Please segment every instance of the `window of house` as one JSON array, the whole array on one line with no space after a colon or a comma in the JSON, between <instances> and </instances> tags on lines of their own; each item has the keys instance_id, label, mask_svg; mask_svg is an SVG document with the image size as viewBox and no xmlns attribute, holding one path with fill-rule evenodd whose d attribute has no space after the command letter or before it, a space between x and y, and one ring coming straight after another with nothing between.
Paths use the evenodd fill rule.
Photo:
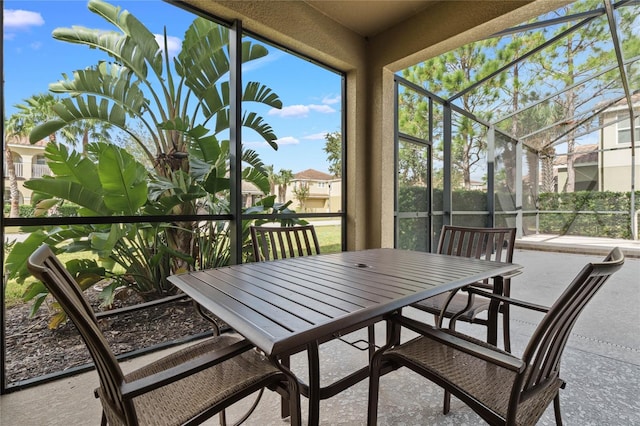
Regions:
<instances>
[{"instance_id":1,"label":"window of house","mask_svg":"<svg viewBox=\"0 0 640 426\"><path fill-rule=\"evenodd\" d=\"M618 144L627 144L631 143L631 130L629 124L629 119L618 122ZM635 117L635 139L636 141L640 140L640 117Z\"/></svg>"}]
</instances>

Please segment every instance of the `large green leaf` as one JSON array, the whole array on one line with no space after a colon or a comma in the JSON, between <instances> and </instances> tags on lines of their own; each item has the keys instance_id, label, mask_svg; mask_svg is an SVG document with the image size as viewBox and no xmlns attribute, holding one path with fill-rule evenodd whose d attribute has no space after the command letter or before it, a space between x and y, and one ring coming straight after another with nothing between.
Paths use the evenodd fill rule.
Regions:
<instances>
[{"instance_id":1,"label":"large green leaf","mask_svg":"<svg viewBox=\"0 0 640 426\"><path fill-rule=\"evenodd\" d=\"M242 125L246 127L251 129L257 133L268 142L274 150L277 150L278 148L276 141L277 137L274 132L272 127L260 116L259 116L254 112L246 113L246 111L243 115Z\"/></svg>"},{"instance_id":2,"label":"large green leaf","mask_svg":"<svg viewBox=\"0 0 640 426\"><path fill-rule=\"evenodd\" d=\"M269 180L266 175L259 170L251 167L243 168L242 177L243 181L250 182L257 186L261 191L265 194L269 193L270 188L270 184Z\"/></svg>"},{"instance_id":3,"label":"large green leaf","mask_svg":"<svg viewBox=\"0 0 640 426\"><path fill-rule=\"evenodd\" d=\"M139 82L132 82L132 74L130 70L119 65L100 62L98 65L81 70L74 71L72 79L66 78L50 85L49 90L55 93L67 93L73 96L80 94L87 95L94 95L109 100L114 104L125 110L130 114L141 115L150 104L139 87ZM123 119L114 124L121 125L125 123Z\"/></svg>"},{"instance_id":4,"label":"large green leaf","mask_svg":"<svg viewBox=\"0 0 640 426\"><path fill-rule=\"evenodd\" d=\"M100 192L100 183L98 179L98 174L96 166L93 162L86 158L76 151L70 151L64 144L48 143L45 149L45 155L49 167L57 179L66 180L83 184L89 189L93 191Z\"/></svg>"},{"instance_id":5,"label":"large green leaf","mask_svg":"<svg viewBox=\"0 0 640 426\"><path fill-rule=\"evenodd\" d=\"M15 278L18 282L22 282L26 277L30 275L27 269L27 261L30 255L41 245L46 241L48 237L46 233L41 230L37 230L28 235L28 236L24 241L15 243L11 251L7 256L5 262L5 273L7 273L9 278Z\"/></svg>"},{"instance_id":6,"label":"large green leaf","mask_svg":"<svg viewBox=\"0 0 640 426\"><path fill-rule=\"evenodd\" d=\"M32 179L24 183L25 188L57 198L64 200L70 201L91 211L94 215L101 216L108 216L113 213L105 204L102 192L92 191L83 184L66 180L49 178L43 178L39 179Z\"/></svg>"},{"instance_id":7,"label":"large green leaf","mask_svg":"<svg viewBox=\"0 0 640 426\"><path fill-rule=\"evenodd\" d=\"M100 258L106 259L112 254L117 243L126 237L127 232L123 229L123 224L111 224L110 229L106 232L94 232L90 234L90 240L92 249L95 250Z\"/></svg>"},{"instance_id":8,"label":"large green leaf","mask_svg":"<svg viewBox=\"0 0 640 426\"><path fill-rule=\"evenodd\" d=\"M29 140L32 145L54 134L68 124L66 121L60 120L52 120L39 125L38 125L33 129L29 135Z\"/></svg>"},{"instance_id":9,"label":"large green leaf","mask_svg":"<svg viewBox=\"0 0 640 426\"><path fill-rule=\"evenodd\" d=\"M219 87L214 85L204 89L199 93L204 116L208 118L214 116L229 106L228 91L229 93L228 82L222 82L219 89Z\"/></svg>"},{"instance_id":10,"label":"large green leaf","mask_svg":"<svg viewBox=\"0 0 640 426\"><path fill-rule=\"evenodd\" d=\"M212 194L216 194L222 191L230 190L230 183L229 179L225 177L221 177L218 173L219 169L213 168L203 183L203 186L208 193Z\"/></svg>"},{"instance_id":11,"label":"large green leaf","mask_svg":"<svg viewBox=\"0 0 640 426\"><path fill-rule=\"evenodd\" d=\"M157 75L161 75L162 71L162 56L161 51L153 33L146 28L136 17L127 11L100 0L90 0L88 4L88 9L93 12L99 15L117 27L135 43L135 54L143 56L152 67Z\"/></svg>"},{"instance_id":12,"label":"large green leaf","mask_svg":"<svg viewBox=\"0 0 640 426\"><path fill-rule=\"evenodd\" d=\"M223 154L219 143L216 137L212 135L202 137L197 135L194 131L190 131L188 134L190 142L189 147L190 159L196 158L211 164L218 164L222 161L227 161L226 157L221 159L222 154Z\"/></svg>"},{"instance_id":13,"label":"large green leaf","mask_svg":"<svg viewBox=\"0 0 640 426\"><path fill-rule=\"evenodd\" d=\"M270 88L258 82L249 82L245 87L242 100L245 102L258 102L270 106L274 108L281 109L283 104L278 95Z\"/></svg>"},{"instance_id":14,"label":"large green leaf","mask_svg":"<svg viewBox=\"0 0 640 426\"><path fill-rule=\"evenodd\" d=\"M196 18L186 31L181 51L174 60L176 72L185 79L185 83L196 95L198 99L202 99L204 91L214 86L219 79L229 71L229 63L225 48L228 43L228 29L209 20L201 18Z\"/></svg>"},{"instance_id":15,"label":"large green leaf","mask_svg":"<svg viewBox=\"0 0 640 426\"><path fill-rule=\"evenodd\" d=\"M242 43L242 62L245 63L254 60L259 59L268 55L268 49L263 45L257 44L249 40L244 40Z\"/></svg>"},{"instance_id":16,"label":"large green leaf","mask_svg":"<svg viewBox=\"0 0 640 426\"><path fill-rule=\"evenodd\" d=\"M100 16L120 29L123 33L98 29L92 29L80 26L74 26L70 28L58 28L53 31L53 38L70 43L85 45L91 48L100 49L120 63L131 69L141 80L147 80L147 62L151 65L156 75L161 75L163 66L160 48L152 33L132 15L127 11L122 11L121 8L99 0L91 0L88 5L88 9Z\"/></svg>"},{"instance_id":17,"label":"large green leaf","mask_svg":"<svg viewBox=\"0 0 640 426\"><path fill-rule=\"evenodd\" d=\"M135 160L133 156L123 149L110 144L96 144L98 163L98 172L104 193L104 202L107 207L114 212L129 215L138 214L139 210L147 201L147 174L144 166Z\"/></svg>"}]
</instances>

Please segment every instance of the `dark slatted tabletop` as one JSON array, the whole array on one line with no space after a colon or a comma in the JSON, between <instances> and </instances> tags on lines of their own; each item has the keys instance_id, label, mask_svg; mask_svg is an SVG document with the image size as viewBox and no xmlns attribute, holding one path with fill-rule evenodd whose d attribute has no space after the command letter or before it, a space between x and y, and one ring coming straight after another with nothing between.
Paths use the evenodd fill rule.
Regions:
<instances>
[{"instance_id":1,"label":"dark slatted tabletop","mask_svg":"<svg viewBox=\"0 0 640 426\"><path fill-rule=\"evenodd\" d=\"M289 353L310 343L362 324L428 297L484 279L503 274L519 269L518 265L434 254L393 249L373 249L363 251L345 252L238 265L171 276L169 280L187 294L269 355Z\"/></svg>"}]
</instances>

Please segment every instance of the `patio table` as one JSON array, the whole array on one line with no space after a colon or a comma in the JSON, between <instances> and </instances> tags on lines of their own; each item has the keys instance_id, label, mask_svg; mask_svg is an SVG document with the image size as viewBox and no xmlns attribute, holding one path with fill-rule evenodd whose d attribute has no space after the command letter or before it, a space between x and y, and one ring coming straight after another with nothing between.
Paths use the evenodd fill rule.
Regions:
<instances>
[{"instance_id":1,"label":"patio table","mask_svg":"<svg viewBox=\"0 0 640 426\"><path fill-rule=\"evenodd\" d=\"M321 343L382 320L388 315L420 300L488 278L500 281L501 276L520 269L520 265L396 249L372 249L360 251L344 252L237 265L174 275L168 279L203 307L210 311L262 351L293 379L298 380L289 369L288 361L291 354L306 350L309 363L309 384L300 383L301 393L309 399L309 425L316 425L319 421L319 402L368 377L368 365L324 388L320 388L320 370L318 348ZM300 419L292 412L291 424L300 424Z\"/></svg>"}]
</instances>

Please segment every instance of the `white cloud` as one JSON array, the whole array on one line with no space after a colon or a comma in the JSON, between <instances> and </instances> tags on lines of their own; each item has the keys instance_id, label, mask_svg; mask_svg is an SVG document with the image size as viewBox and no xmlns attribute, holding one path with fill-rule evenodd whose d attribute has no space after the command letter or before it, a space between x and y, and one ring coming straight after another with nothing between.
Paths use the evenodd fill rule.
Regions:
<instances>
[{"instance_id":1,"label":"white cloud","mask_svg":"<svg viewBox=\"0 0 640 426\"><path fill-rule=\"evenodd\" d=\"M292 145L299 144L299 140L297 138L290 136L285 136L287 137L280 138L275 141L279 146L286 145Z\"/></svg>"},{"instance_id":2,"label":"white cloud","mask_svg":"<svg viewBox=\"0 0 640 426\"><path fill-rule=\"evenodd\" d=\"M36 12L21 10L6 9L3 12L4 19L3 24L4 28L22 29L34 26L40 26L44 24L44 20L40 14Z\"/></svg>"},{"instance_id":3,"label":"white cloud","mask_svg":"<svg viewBox=\"0 0 640 426\"><path fill-rule=\"evenodd\" d=\"M336 95L332 97L328 96L326 96L322 99L322 103L326 105L332 105L340 102L341 101L341 97L340 95Z\"/></svg>"},{"instance_id":4,"label":"white cloud","mask_svg":"<svg viewBox=\"0 0 640 426\"><path fill-rule=\"evenodd\" d=\"M331 107L327 105L309 105L310 109L316 112L325 113L332 113L336 111L336 110Z\"/></svg>"},{"instance_id":5,"label":"white cloud","mask_svg":"<svg viewBox=\"0 0 640 426\"><path fill-rule=\"evenodd\" d=\"M311 111L322 113L331 113L336 111L327 105L319 105L311 104L309 105L294 105L286 106L281 109L271 109L268 113L268 115L273 116L277 116L285 118L296 117L307 117Z\"/></svg>"},{"instance_id":6,"label":"white cloud","mask_svg":"<svg viewBox=\"0 0 640 426\"><path fill-rule=\"evenodd\" d=\"M42 43L40 42L34 42L29 46L34 50L38 50L42 47Z\"/></svg>"},{"instance_id":7,"label":"white cloud","mask_svg":"<svg viewBox=\"0 0 640 426\"><path fill-rule=\"evenodd\" d=\"M308 135L303 137L303 139L308 140L324 140L326 135L329 132L324 131L324 132L317 133Z\"/></svg>"},{"instance_id":8,"label":"white cloud","mask_svg":"<svg viewBox=\"0 0 640 426\"><path fill-rule=\"evenodd\" d=\"M287 136L274 140L278 146L289 145L296 145L300 143L299 139L292 136ZM243 146L246 147L258 148L267 147L271 146L265 141L243 141Z\"/></svg>"},{"instance_id":9,"label":"white cloud","mask_svg":"<svg viewBox=\"0 0 640 426\"><path fill-rule=\"evenodd\" d=\"M180 38L172 36L167 36L167 42L168 52L170 57L174 57L180 52L181 48L182 41ZM154 34L156 41L162 50L164 48L164 35L160 34Z\"/></svg>"}]
</instances>

